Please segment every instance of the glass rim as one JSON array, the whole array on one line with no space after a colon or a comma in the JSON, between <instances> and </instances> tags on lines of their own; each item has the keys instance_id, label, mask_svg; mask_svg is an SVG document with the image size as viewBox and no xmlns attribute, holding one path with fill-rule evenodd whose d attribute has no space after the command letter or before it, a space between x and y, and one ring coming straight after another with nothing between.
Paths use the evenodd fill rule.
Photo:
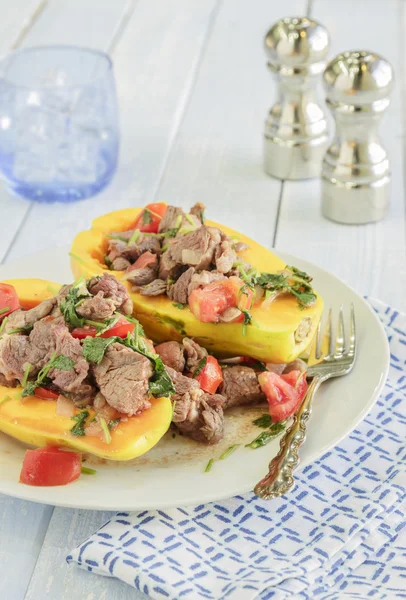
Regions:
<instances>
[{"instance_id":1,"label":"glass rim","mask_svg":"<svg viewBox=\"0 0 406 600\"><path fill-rule=\"evenodd\" d=\"M54 87L47 84L40 84L30 85L19 83L2 73L2 68L12 56L17 56L21 54L31 54L38 51L70 51L78 53L95 55L104 60L107 65L107 72L111 72L113 67L112 59L106 52L89 47L64 44L53 44L49 45L41 45L15 49L0 58L0 79L17 88L32 89L44 89ZM67 85L62 87L66 89L82 88L93 85L100 77L100 74L81 83Z\"/></svg>"}]
</instances>

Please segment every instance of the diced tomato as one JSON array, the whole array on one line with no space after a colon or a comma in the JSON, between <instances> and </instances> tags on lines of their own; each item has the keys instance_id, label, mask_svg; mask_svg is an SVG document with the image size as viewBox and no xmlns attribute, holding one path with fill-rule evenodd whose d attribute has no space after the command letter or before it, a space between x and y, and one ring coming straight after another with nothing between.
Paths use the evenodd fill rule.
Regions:
<instances>
[{"instance_id":1,"label":"diced tomato","mask_svg":"<svg viewBox=\"0 0 406 600\"><path fill-rule=\"evenodd\" d=\"M79 478L81 471L82 457L80 453L68 452L62 451L54 447L48 447L32 450L26 450L20 475L20 482L28 485L37 486L57 486L67 484Z\"/></svg>"},{"instance_id":2,"label":"diced tomato","mask_svg":"<svg viewBox=\"0 0 406 600\"><path fill-rule=\"evenodd\" d=\"M146 206L141 213L134 224L134 228L138 229L142 232L151 233L157 233L158 231L159 224L162 218L166 211L167 207L167 203L151 203Z\"/></svg>"},{"instance_id":3,"label":"diced tomato","mask_svg":"<svg viewBox=\"0 0 406 600\"><path fill-rule=\"evenodd\" d=\"M289 417L296 411L302 400L305 394L307 387L306 377L298 369L285 375L278 375L272 372L266 371L259 374L258 379L260 386L267 398L269 405L269 413L274 423L282 421Z\"/></svg>"},{"instance_id":4,"label":"diced tomato","mask_svg":"<svg viewBox=\"0 0 406 600\"><path fill-rule=\"evenodd\" d=\"M218 322L222 313L229 308L237 307L241 310L245 310L250 308L253 300L254 292L239 278L233 276L227 279L213 282L202 288L198 288L192 291L189 297L189 306L191 311L198 320L202 322ZM241 313L233 322L242 322L245 316Z\"/></svg>"},{"instance_id":5,"label":"diced tomato","mask_svg":"<svg viewBox=\"0 0 406 600\"><path fill-rule=\"evenodd\" d=\"M11 313L20 308L20 305L16 290L13 286L4 283L0 283L0 320Z\"/></svg>"},{"instance_id":6,"label":"diced tomato","mask_svg":"<svg viewBox=\"0 0 406 600\"><path fill-rule=\"evenodd\" d=\"M198 381L201 388L206 392L211 394L215 393L218 387L223 380L222 370L217 359L212 356L208 356L206 364L199 374L196 376L196 380Z\"/></svg>"},{"instance_id":7,"label":"diced tomato","mask_svg":"<svg viewBox=\"0 0 406 600\"><path fill-rule=\"evenodd\" d=\"M35 390L34 395L39 398L49 400L54 400L58 399L59 395L58 393L46 388L41 387L37 387Z\"/></svg>"},{"instance_id":8,"label":"diced tomato","mask_svg":"<svg viewBox=\"0 0 406 600\"><path fill-rule=\"evenodd\" d=\"M120 319L118 322L109 329L100 335L100 337L105 338L116 336L122 338L126 338L128 333L132 333L135 328L135 324L128 321L124 319Z\"/></svg>"},{"instance_id":9,"label":"diced tomato","mask_svg":"<svg viewBox=\"0 0 406 600\"><path fill-rule=\"evenodd\" d=\"M81 328L76 328L73 330L71 335L75 338L80 339L84 339L87 337L95 337L97 333L97 331L95 327L85 327Z\"/></svg>"},{"instance_id":10,"label":"diced tomato","mask_svg":"<svg viewBox=\"0 0 406 600\"><path fill-rule=\"evenodd\" d=\"M133 332L135 328L135 324L130 322L123 318L118 320L116 324L106 331L98 337L107 338L115 336L123 338L126 338L127 334ZM85 327L81 328L75 328L72 332L72 337L79 339L84 339L87 337L96 337L97 331L95 327Z\"/></svg>"}]
</instances>

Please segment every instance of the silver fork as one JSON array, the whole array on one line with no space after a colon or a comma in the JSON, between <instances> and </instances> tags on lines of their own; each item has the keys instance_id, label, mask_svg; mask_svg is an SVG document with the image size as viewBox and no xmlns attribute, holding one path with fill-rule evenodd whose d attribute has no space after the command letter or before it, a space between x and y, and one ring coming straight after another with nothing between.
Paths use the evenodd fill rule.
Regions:
<instances>
[{"instance_id":1,"label":"silver fork","mask_svg":"<svg viewBox=\"0 0 406 600\"><path fill-rule=\"evenodd\" d=\"M348 374L353 368L356 356L356 334L354 307L351 303L348 340L345 331L343 307L340 308L335 344L332 333L332 310L330 309L325 333L323 336L320 322L317 331L315 345L315 358L319 361L322 357L322 349L323 343L328 345L327 353L319 363L309 367L307 371L307 378L312 378L303 401L295 416L292 424L281 439L279 452L272 460L269 465L269 472L254 488L255 494L264 499L269 499L281 496L289 491L294 484L293 473L299 462L299 449L305 441L307 422L311 414L313 398L320 385L328 379Z\"/></svg>"}]
</instances>

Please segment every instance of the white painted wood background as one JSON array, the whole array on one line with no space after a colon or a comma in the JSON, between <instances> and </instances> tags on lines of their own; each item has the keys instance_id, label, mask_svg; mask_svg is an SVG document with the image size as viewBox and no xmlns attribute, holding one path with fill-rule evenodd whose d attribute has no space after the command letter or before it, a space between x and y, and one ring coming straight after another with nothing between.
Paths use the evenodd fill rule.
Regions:
<instances>
[{"instance_id":1,"label":"white painted wood background","mask_svg":"<svg viewBox=\"0 0 406 600\"><path fill-rule=\"evenodd\" d=\"M76 232L88 226L93 216L117 208L140 205L156 199L188 206L198 199L207 204L210 216L245 232L263 244L302 256L332 271L362 293L372 295L402 309L406 309L406 255L404 173L405 51L406 5L400 0L286 0L282 3L266 0L21 0L0 0L0 52L16 47L57 43L78 44L106 50L113 56L119 97L122 134L120 165L111 187L95 198L73 205L40 205L10 196L3 186L0 190L1 235L0 240L0 262L8 262L32 252L68 244ZM328 27L332 38L331 55L347 49L371 49L390 59L398 76L392 104L381 131L392 158L393 186L390 215L382 223L359 227L337 225L321 218L319 181L279 182L264 175L261 162L263 120L275 96L275 87L266 68L261 39L270 24L283 16L310 14ZM106 520L110 514L54 508L0 496L0 599L8 600L121 600L146 598L141 594L115 580L101 578L66 565L65 556Z\"/></svg>"}]
</instances>

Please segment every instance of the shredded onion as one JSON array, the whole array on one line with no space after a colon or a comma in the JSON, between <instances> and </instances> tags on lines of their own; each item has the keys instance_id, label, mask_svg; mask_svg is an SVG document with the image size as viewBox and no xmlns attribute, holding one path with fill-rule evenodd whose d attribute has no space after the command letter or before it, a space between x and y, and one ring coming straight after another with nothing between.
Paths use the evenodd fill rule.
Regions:
<instances>
[{"instance_id":1,"label":"shredded onion","mask_svg":"<svg viewBox=\"0 0 406 600\"><path fill-rule=\"evenodd\" d=\"M56 414L60 416L72 417L75 413L75 406L72 400L62 395L59 395L56 404Z\"/></svg>"},{"instance_id":2,"label":"shredded onion","mask_svg":"<svg viewBox=\"0 0 406 600\"><path fill-rule=\"evenodd\" d=\"M100 423L96 420L94 420L85 427L84 432L85 430L85 435L91 437L99 437L103 435L103 432Z\"/></svg>"}]
</instances>

